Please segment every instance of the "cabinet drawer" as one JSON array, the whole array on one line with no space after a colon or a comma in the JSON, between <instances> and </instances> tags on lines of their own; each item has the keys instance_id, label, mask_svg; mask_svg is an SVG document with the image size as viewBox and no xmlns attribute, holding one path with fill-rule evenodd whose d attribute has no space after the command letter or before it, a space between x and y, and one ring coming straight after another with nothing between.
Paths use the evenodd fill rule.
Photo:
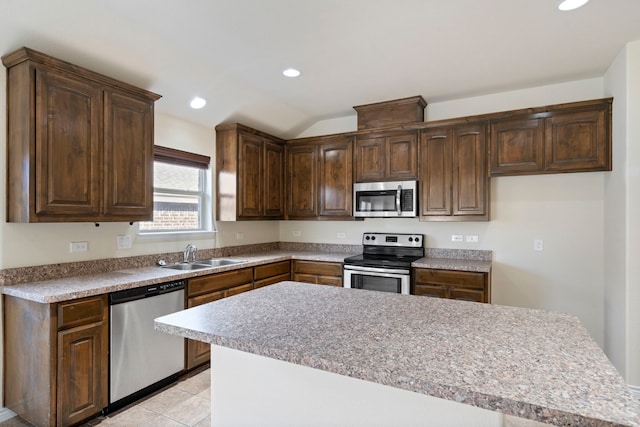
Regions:
<instances>
[{"instance_id":1,"label":"cabinet drawer","mask_svg":"<svg viewBox=\"0 0 640 427\"><path fill-rule=\"evenodd\" d=\"M269 277L281 275L290 272L290 261L284 261L265 265L257 266L254 269L254 280L259 280L264 279Z\"/></svg>"},{"instance_id":2,"label":"cabinet drawer","mask_svg":"<svg viewBox=\"0 0 640 427\"><path fill-rule=\"evenodd\" d=\"M320 284L325 285L330 285L339 287L343 286L342 278L341 277L329 276L318 276L316 284Z\"/></svg>"},{"instance_id":3,"label":"cabinet drawer","mask_svg":"<svg viewBox=\"0 0 640 427\"><path fill-rule=\"evenodd\" d=\"M287 272L286 273L276 276L271 277L257 281L254 281L254 289L255 289L283 281L287 281L290 280L290 274L291 273Z\"/></svg>"},{"instance_id":4,"label":"cabinet drawer","mask_svg":"<svg viewBox=\"0 0 640 427\"><path fill-rule=\"evenodd\" d=\"M484 297L484 292L479 290L465 289L459 289L455 288L450 290L450 298L452 299L469 301L478 302L485 302Z\"/></svg>"},{"instance_id":5,"label":"cabinet drawer","mask_svg":"<svg viewBox=\"0 0 640 427\"><path fill-rule=\"evenodd\" d=\"M102 321L105 314L106 301L107 295L71 301L58 304L57 312L58 318L58 329L64 329L84 324Z\"/></svg>"},{"instance_id":6,"label":"cabinet drawer","mask_svg":"<svg viewBox=\"0 0 640 427\"><path fill-rule=\"evenodd\" d=\"M415 285L413 291L413 295L426 296L430 297L443 298L448 298L448 289L445 287L434 286L422 285Z\"/></svg>"},{"instance_id":7,"label":"cabinet drawer","mask_svg":"<svg viewBox=\"0 0 640 427\"><path fill-rule=\"evenodd\" d=\"M215 292L198 296L189 298L187 304L187 308L189 308L204 304L224 298L224 291L217 291Z\"/></svg>"},{"instance_id":8,"label":"cabinet drawer","mask_svg":"<svg viewBox=\"0 0 640 427\"><path fill-rule=\"evenodd\" d=\"M244 269L237 270L189 279L187 283L187 293L189 297L222 290L244 284L252 284L253 276L253 268L246 268Z\"/></svg>"},{"instance_id":9,"label":"cabinet drawer","mask_svg":"<svg viewBox=\"0 0 640 427\"><path fill-rule=\"evenodd\" d=\"M483 289L485 285L485 273L447 270L427 269L415 269L415 280L416 284L424 284L450 286L477 289Z\"/></svg>"},{"instance_id":10,"label":"cabinet drawer","mask_svg":"<svg viewBox=\"0 0 640 427\"><path fill-rule=\"evenodd\" d=\"M224 297L228 297L242 293L253 289L253 285L254 284L250 283L248 284L242 285L231 288L224 291Z\"/></svg>"},{"instance_id":11,"label":"cabinet drawer","mask_svg":"<svg viewBox=\"0 0 640 427\"><path fill-rule=\"evenodd\" d=\"M338 263L324 262L302 261L294 261L293 265L295 273L313 274L320 275L333 276L342 277L342 264Z\"/></svg>"}]
</instances>

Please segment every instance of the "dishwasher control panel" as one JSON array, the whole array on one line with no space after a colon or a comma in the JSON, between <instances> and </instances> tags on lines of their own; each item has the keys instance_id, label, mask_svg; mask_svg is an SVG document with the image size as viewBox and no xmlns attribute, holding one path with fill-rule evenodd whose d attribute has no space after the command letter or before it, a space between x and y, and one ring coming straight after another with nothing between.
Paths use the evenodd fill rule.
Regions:
<instances>
[{"instance_id":1,"label":"dishwasher control panel","mask_svg":"<svg viewBox=\"0 0 640 427\"><path fill-rule=\"evenodd\" d=\"M134 300L144 298L151 297L165 293L177 291L185 288L185 280L177 280L153 285L148 285L136 288L113 292L109 294L109 304L112 305L123 303Z\"/></svg>"}]
</instances>

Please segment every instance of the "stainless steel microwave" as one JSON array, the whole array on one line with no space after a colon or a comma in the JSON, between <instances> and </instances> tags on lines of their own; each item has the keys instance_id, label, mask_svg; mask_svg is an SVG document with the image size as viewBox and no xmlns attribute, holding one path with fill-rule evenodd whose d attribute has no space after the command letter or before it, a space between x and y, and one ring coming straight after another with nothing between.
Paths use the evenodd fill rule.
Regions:
<instances>
[{"instance_id":1,"label":"stainless steel microwave","mask_svg":"<svg viewBox=\"0 0 640 427\"><path fill-rule=\"evenodd\" d=\"M354 200L353 204L355 217L416 217L418 214L417 206L418 192L418 183L415 181L401 181L379 182L355 183L353 194Z\"/></svg>"}]
</instances>

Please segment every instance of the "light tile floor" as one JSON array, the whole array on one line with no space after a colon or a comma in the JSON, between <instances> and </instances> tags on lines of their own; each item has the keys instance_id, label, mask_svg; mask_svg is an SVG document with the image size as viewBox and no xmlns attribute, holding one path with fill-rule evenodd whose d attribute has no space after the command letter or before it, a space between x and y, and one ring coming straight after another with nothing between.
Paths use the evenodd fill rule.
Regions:
<instances>
[{"instance_id":1,"label":"light tile floor","mask_svg":"<svg viewBox=\"0 0 640 427\"><path fill-rule=\"evenodd\" d=\"M199 427L211 427L210 406L210 369L204 369L184 377L174 384L146 398L105 417L101 416L84 423L81 427L91 427L95 426L106 427ZM0 424L0 427L21 427L32 426L19 418L15 417Z\"/></svg>"}]
</instances>

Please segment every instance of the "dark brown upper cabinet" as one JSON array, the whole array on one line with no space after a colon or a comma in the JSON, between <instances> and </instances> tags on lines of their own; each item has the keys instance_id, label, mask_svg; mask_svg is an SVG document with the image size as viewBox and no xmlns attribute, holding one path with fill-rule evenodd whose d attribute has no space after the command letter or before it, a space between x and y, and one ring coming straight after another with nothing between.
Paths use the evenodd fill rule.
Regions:
<instances>
[{"instance_id":1,"label":"dark brown upper cabinet","mask_svg":"<svg viewBox=\"0 0 640 427\"><path fill-rule=\"evenodd\" d=\"M308 138L287 144L287 169L288 173L287 184L287 219L352 219L353 177L353 138L349 136L333 136L329 137Z\"/></svg>"},{"instance_id":2,"label":"dark brown upper cabinet","mask_svg":"<svg viewBox=\"0 0 640 427\"><path fill-rule=\"evenodd\" d=\"M611 128L612 98L597 100L557 105L513 112L503 117L491 119L490 146L490 169L493 176L595 171L611 171Z\"/></svg>"},{"instance_id":3,"label":"dark brown upper cabinet","mask_svg":"<svg viewBox=\"0 0 640 427\"><path fill-rule=\"evenodd\" d=\"M217 193L217 219L221 221L250 220L273 220L284 219L285 205L284 189L285 183L284 176L284 141L272 136L240 124L234 123L216 126L216 171Z\"/></svg>"},{"instance_id":4,"label":"dark brown upper cabinet","mask_svg":"<svg viewBox=\"0 0 640 427\"><path fill-rule=\"evenodd\" d=\"M355 182L386 181L396 181L418 179L418 139L416 130L408 132L397 132L361 135L356 137L355 160Z\"/></svg>"},{"instance_id":5,"label":"dark brown upper cabinet","mask_svg":"<svg viewBox=\"0 0 640 427\"><path fill-rule=\"evenodd\" d=\"M8 110L8 171L7 208L9 222L86 222L151 220L153 216L153 137L154 103L160 96L27 48L22 48L1 58L7 68Z\"/></svg>"},{"instance_id":6,"label":"dark brown upper cabinet","mask_svg":"<svg viewBox=\"0 0 640 427\"><path fill-rule=\"evenodd\" d=\"M434 126L421 132L420 151L420 219L424 221L487 221L489 217L489 182L486 170L486 121Z\"/></svg>"}]
</instances>

